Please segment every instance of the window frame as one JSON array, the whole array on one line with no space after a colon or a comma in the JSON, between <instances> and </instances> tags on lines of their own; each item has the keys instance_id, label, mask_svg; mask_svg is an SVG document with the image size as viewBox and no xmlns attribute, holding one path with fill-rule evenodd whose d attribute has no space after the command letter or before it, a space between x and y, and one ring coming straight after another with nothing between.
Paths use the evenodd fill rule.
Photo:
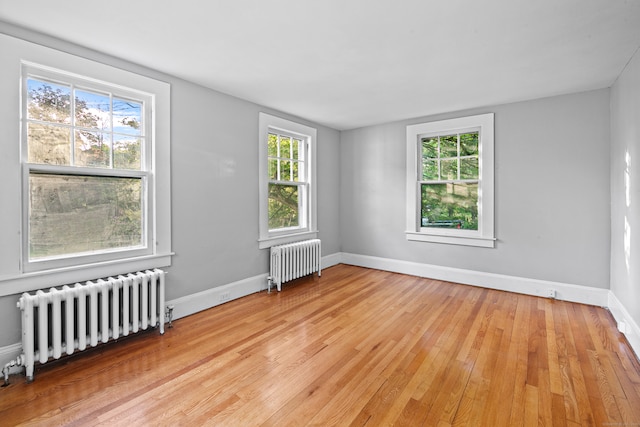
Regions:
<instances>
[{"instance_id":1,"label":"window frame","mask_svg":"<svg viewBox=\"0 0 640 427\"><path fill-rule=\"evenodd\" d=\"M494 113L487 113L478 115L421 123L407 126L406 131L407 162L406 177L406 239L412 241L416 241L462 245L491 248L495 247L494 220ZM423 181L421 176L422 152L421 139L426 137L443 136L450 135L455 133L459 134L478 130L478 141L478 230L450 229L422 227L421 222L421 185Z\"/></svg>"},{"instance_id":2,"label":"window frame","mask_svg":"<svg viewBox=\"0 0 640 427\"><path fill-rule=\"evenodd\" d=\"M151 156L152 141L148 136L152 135L153 115L153 95L151 94L98 81L60 70L56 70L31 63L22 62L21 114L23 118L21 125L21 160L23 172L22 187L22 255L23 271L30 272L69 267L109 260L114 260L151 255L153 247L154 212L154 183ZM30 78L70 87L72 99L76 89L95 92L109 93L115 97L135 100L143 104L143 130L140 136L145 140L140 149L140 170L130 170L111 168L30 163L28 157L28 126L32 121L27 115L28 101L28 93L27 82ZM79 176L129 178L141 179L142 204L141 246L106 249L79 253L73 253L36 259L30 259L30 242L30 178L33 174L49 174L61 176ZM71 124L61 126L69 129L73 141L76 127L72 120ZM72 158L74 148L72 144Z\"/></svg>"},{"instance_id":3,"label":"window frame","mask_svg":"<svg viewBox=\"0 0 640 427\"><path fill-rule=\"evenodd\" d=\"M260 249L268 248L275 245L293 242L317 237L317 197L316 162L316 147L317 129L296 122L260 112L259 117L259 151L259 236L258 241ZM277 182L269 179L269 170L268 139L270 133L273 133L298 139L303 141L305 152L303 156L305 165L306 182L277 181L293 185L297 185L299 189L299 196L298 226L276 229L269 229L269 209L268 205L269 195L269 184ZM300 189L304 193L300 195Z\"/></svg>"},{"instance_id":4,"label":"window frame","mask_svg":"<svg viewBox=\"0 0 640 427\"><path fill-rule=\"evenodd\" d=\"M0 49L3 53L0 90L4 95L0 101L0 124L7 143L0 159L0 192L16 203L7 203L0 206L0 234L6 238L6 244L0 246L0 297L54 286L121 274L129 272L170 266L173 253L171 247L171 192L170 157L171 87L169 83L90 59L6 35L0 33ZM147 179L154 182L149 191L149 202L156 206L149 214L148 230L151 242L146 253L131 253L117 257L100 256L89 259L85 257L71 257L76 261L67 265L41 264L42 268L29 268L24 261L24 219L28 212L24 207L23 196L25 180L29 178L23 167L22 124L23 68L24 64L84 79L97 84L104 83L110 86L150 94L153 102L153 109L149 113L152 119L151 134L146 136L153 142L148 143L151 172ZM47 172L47 165L40 165L43 172ZM80 175L88 171L77 169ZM89 168L91 176L96 173Z\"/></svg>"}]
</instances>

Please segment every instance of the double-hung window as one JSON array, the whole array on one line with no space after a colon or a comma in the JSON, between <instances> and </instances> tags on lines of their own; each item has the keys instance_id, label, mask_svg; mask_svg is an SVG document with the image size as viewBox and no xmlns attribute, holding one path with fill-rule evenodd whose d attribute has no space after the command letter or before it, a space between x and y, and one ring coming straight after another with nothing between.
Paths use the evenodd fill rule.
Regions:
<instances>
[{"instance_id":1,"label":"double-hung window","mask_svg":"<svg viewBox=\"0 0 640 427\"><path fill-rule=\"evenodd\" d=\"M0 204L0 233L6 241L0 248L0 295L8 295L41 288L171 265L170 85L162 81L11 37L0 35L0 49L3 53L3 77L0 81L0 127L3 131L4 152L0 159L0 191L6 203Z\"/></svg>"},{"instance_id":2,"label":"double-hung window","mask_svg":"<svg viewBox=\"0 0 640 427\"><path fill-rule=\"evenodd\" d=\"M493 205L493 113L407 126L407 239L413 240L487 247L494 247Z\"/></svg>"},{"instance_id":3,"label":"double-hung window","mask_svg":"<svg viewBox=\"0 0 640 427\"><path fill-rule=\"evenodd\" d=\"M266 114L261 112L259 117L260 139L260 168L260 247L265 248L277 244L316 237L315 145L316 129L301 124Z\"/></svg>"},{"instance_id":4,"label":"double-hung window","mask_svg":"<svg viewBox=\"0 0 640 427\"><path fill-rule=\"evenodd\" d=\"M150 150L152 96L147 94L32 65L24 64L23 69L23 186L24 235L23 256L26 271L77 264L79 258L104 260L122 257L151 254L153 190Z\"/></svg>"}]
</instances>

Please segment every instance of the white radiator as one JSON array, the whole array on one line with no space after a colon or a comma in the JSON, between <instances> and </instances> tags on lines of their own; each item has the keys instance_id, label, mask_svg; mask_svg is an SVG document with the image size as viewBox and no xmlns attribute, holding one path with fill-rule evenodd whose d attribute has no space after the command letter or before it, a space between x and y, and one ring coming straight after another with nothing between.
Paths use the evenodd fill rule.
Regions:
<instances>
[{"instance_id":1,"label":"white radiator","mask_svg":"<svg viewBox=\"0 0 640 427\"><path fill-rule=\"evenodd\" d=\"M268 287L270 292L271 286L274 283L280 292L282 283L302 277L317 272L321 277L321 242L319 238L309 240L271 247L270 256L270 273Z\"/></svg>"},{"instance_id":2,"label":"white radiator","mask_svg":"<svg viewBox=\"0 0 640 427\"><path fill-rule=\"evenodd\" d=\"M46 363L50 358L57 359L64 353L68 355L102 343L152 327L158 326L160 333L164 334L165 272L158 269L80 283L70 286L65 285L60 289L52 288L47 291L39 290L34 294L24 293L17 303L22 312L22 354L18 358L18 365L25 366L28 382L33 380L35 362Z\"/></svg>"}]
</instances>

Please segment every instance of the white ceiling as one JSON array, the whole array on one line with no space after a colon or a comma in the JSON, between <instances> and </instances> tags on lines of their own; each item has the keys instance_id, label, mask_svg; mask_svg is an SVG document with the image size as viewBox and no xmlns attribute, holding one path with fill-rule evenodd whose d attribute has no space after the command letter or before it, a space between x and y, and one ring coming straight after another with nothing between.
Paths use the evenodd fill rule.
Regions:
<instances>
[{"instance_id":1,"label":"white ceiling","mask_svg":"<svg viewBox=\"0 0 640 427\"><path fill-rule=\"evenodd\" d=\"M431 114L555 95L611 86L640 44L640 0L179 0L0 0L0 19L124 59L242 98L341 130Z\"/></svg>"}]
</instances>

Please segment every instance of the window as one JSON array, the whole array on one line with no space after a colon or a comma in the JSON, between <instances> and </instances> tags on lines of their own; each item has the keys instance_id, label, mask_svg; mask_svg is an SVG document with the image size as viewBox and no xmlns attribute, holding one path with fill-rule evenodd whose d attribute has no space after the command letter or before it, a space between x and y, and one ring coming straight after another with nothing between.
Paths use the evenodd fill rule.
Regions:
<instances>
[{"instance_id":1,"label":"window","mask_svg":"<svg viewBox=\"0 0 640 427\"><path fill-rule=\"evenodd\" d=\"M259 119L260 139L260 165L259 169L260 179L260 231L259 248L266 248L273 245L316 237L315 147L316 129L263 113L260 113Z\"/></svg>"},{"instance_id":2,"label":"window","mask_svg":"<svg viewBox=\"0 0 640 427\"><path fill-rule=\"evenodd\" d=\"M0 192L6 202L0 206L0 235L4 236L0 250L0 296L141 270L171 266L170 117L170 85L154 79L5 35L0 35L0 47L4 73L0 83L0 128L3 132L3 154L0 158Z\"/></svg>"},{"instance_id":3,"label":"window","mask_svg":"<svg viewBox=\"0 0 640 427\"><path fill-rule=\"evenodd\" d=\"M493 206L493 113L407 126L407 239L413 240L487 247L494 247Z\"/></svg>"},{"instance_id":4,"label":"window","mask_svg":"<svg viewBox=\"0 0 640 427\"><path fill-rule=\"evenodd\" d=\"M23 71L24 80L23 107L24 126L23 133L24 172L25 176L23 193L24 209L24 257L26 269L42 269L43 265L65 265L78 263L76 258L99 254L101 258L122 256L122 252L148 255L151 249L149 238L152 221L150 214L149 195L153 188L149 166L147 136L151 134L148 113L152 101L150 96L107 86L32 66L25 65Z\"/></svg>"}]
</instances>

